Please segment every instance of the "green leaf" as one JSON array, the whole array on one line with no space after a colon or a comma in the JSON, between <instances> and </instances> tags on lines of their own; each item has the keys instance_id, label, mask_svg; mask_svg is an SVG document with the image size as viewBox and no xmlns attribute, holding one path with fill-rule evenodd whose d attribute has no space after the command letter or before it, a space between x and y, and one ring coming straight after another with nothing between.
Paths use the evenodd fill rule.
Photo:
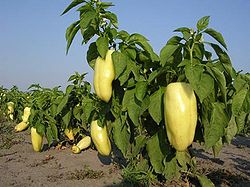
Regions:
<instances>
[{"instance_id":1,"label":"green leaf","mask_svg":"<svg viewBox=\"0 0 250 187\"><path fill-rule=\"evenodd\" d=\"M128 147L130 138L130 134L127 125L126 127L126 123L122 123L122 119L121 121L118 117L113 123L113 132L112 130L114 141L115 143L122 153L125 158L126 156Z\"/></svg>"},{"instance_id":2,"label":"green leaf","mask_svg":"<svg viewBox=\"0 0 250 187\"><path fill-rule=\"evenodd\" d=\"M210 93L214 91L214 81L212 77L208 74L207 73L203 73L201 76L200 84L199 84L197 89L196 92L201 102L208 96L209 96Z\"/></svg>"},{"instance_id":3,"label":"green leaf","mask_svg":"<svg viewBox=\"0 0 250 187\"><path fill-rule=\"evenodd\" d=\"M108 42L108 38L104 37L99 37L96 41L96 43L97 49L100 55L103 59L105 59L107 51L108 51L108 46L109 48Z\"/></svg>"},{"instance_id":4,"label":"green leaf","mask_svg":"<svg viewBox=\"0 0 250 187\"><path fill-rule=\"evenodd\" d=\"M134 124L135 126L139 126L140 112L140 106L136 103L135 98L134 96L133 101L132 99L128 106L128 114L130 118Z\"/></svg>"},{"instance_id":5,"label":"green leaf","mask_svg":"<svg viewBox=\"0 0 250 187\"><path fill-rule=\"evenodd\" d=\"M144 112L149 108L150 100L150 96L148 95L146 95L142 101L141 106L140 116L141 114L142 116Z\"/></svg>"},{"instance_id":6,"label":"green leaf","mask_svg":"<svg viewBox=\"0 0 250 187\"><path fill-rule=\"evenodd\" d=\"M188 80L195 92L198 96L200 100L201 103L214 89L214 81L212 77L204 71L202 66L196 65L198 66L192 66L188 64L188 65L185 66L185 74Z\"/></svg>"},{"instance_id":7,"label":"green leaf","mask_svg":"<svg viewBox=\"0 0 250 187\"><path fill-rule=\"evenodd\" d=\"M111 6L113 6L112 2L103 2L99 1L98 3L100 4L98 4L102 9L106 9L110 7Z\"/></svg>"},{"instance_id":8,"label":"green leaf","mask_svg":"<svg viewBox=\"0 0 250 187\"><path fill-rule=\"evenodd\" d=\"M62 118L63 122L64 122L65 128L67 128L70 122L72 113L70 109L69 112L68 110Z\"/></svg>"},{"instance_id":9,"label":"green leaf","mask_svg":"<svg viewBox=\"0 0 250 187\"><path fill-rule=\"evenodd\" d=\"M248 87L248 83L249 85L250 87L250 83L247 82L250 82L250 81L248 81L246 80L244 75L240 74L239 73L234 81L234 87L236 90L236 92L240 92L239 91Z\"/></svg>"},{"instance_id":10,"label":"green leaf","mask_svg":"<svg viewBox=\"0 0 250 187\"><path fill-rule=\"evenodd\" d=\"M159 68L151 73L149 76L148 81L150 83L156 79L157 77L166 72L167 72L167 71L169 67L161 67L163 68Z\"/></svg>"},{"instance_id":11,"label":"green leaf","mask_svg":"<svg viewBox=\"0 0 250 187\"><path fill-rule=\"evenodd\" d=\"M219 154L223 146L222 138L220 138L216 143L214 146L212 146L213 153L214 157L217 157Z\"/></svg>"},{"instance_id":12,"label":"green leaf","mask_svg":"<svg viewBox=\"0 0 250 187\"><path fill-rule=\"evenodd\" d=\"M201 77L203 73L204 70L202 66L196 65L198 66L192 66L189 62L189 64L185 66L185 74L187 78L191 85L195 90L196 91L198 86L200 83Z\"/></svg>"},{"instance_id":13,"label":"green leaf","mask_svg":"<svg viewBox=\"0 0 250 187\"><path fill-rule=\"evenodd\" d=\"M237 93L234 96L232 100L232 112L235 116L240 115L238 114L242 111L244 102L248 94L249 90L247 89L243 89L241 90Z\"/></svg>"},{"instance_id":14,"label":"green leaf","mask_svg":"<svg viewBox=\"0 0 250 187\"><path fill-rule=\"evenodd\" d=\"M144 36L138 33L134 33L133 35L132 33L128 39L128 42L131 43L137 42L140 41L148 41L148 39Z\"/></svg>"},{"instance_id":15,"label":"green leaf","mask_svg":"<svg viewBox=\"0 0 250 187\"><path fill-rule=\"evenodd\" d=\"M91 68L94 69L94 63L97 58L99 55L97 49L96 42L94 42L90 44L89 47L88 51L87 52L87 60Z\"/></svg>"},{"instance_id":16,"label":"green leaf","mask_svg":"<svg viewBox=\"0 0 250 187\"><path fill-rule=\"evenodd\" d=\"M60 103L57 108L57 114L59 114L63 109L67 103L68 101L69 96L67 95L66 95L61 99Z\"/></svg>"},{"instance_id":17,"label":"green leaf","mask_svg":"<svg viewBox=\"0 0 250 187\"><path fill-rule=\"evenodd\" d=\"M160 54L160 64L163 66L167 65L166 64L167 62L168 64L169 60L174 53L178 48L180 46L176 45L168 44L166 45L161 49Z\"/></svg>"},{"instance_id":18,"label":"green leaf","mask_svg":"<svg viewBox=\"0 0 250 187\"><path fill-rule=\"evenodd\" d=\"M163 174L167 180L168 181L170 181L175 178L179 178L177 177L180 176L178 165L176 157L167 158L170 156L168 156L164 161L164 167L165 165L164 169Z\"/></svg>"},{"instance_id":19,"label":"green leaf","mask_svg":"<svg viewBox=\"0 0 250 187\"><path fill-rule=\"evenodd\" d=\"M189 40L191 36L191 32L193 32L193 30L189 28L185 27L181 27L173 31L176 32L181 32L183 35L183 39L187 41Z\"/></svg>"},{"instance_id":20,"label":"green leaf","mask_svg":"<svg viewBox=\"0 0 250 187\"><path fill-rule=\"evenodd\" d=\"M205 16L203 17L198 21L196 26L198 31L202 31L202 30L206 29L209 23L210 16Z\"/></svg>"},{"instance_id":21,"label":"green leaf","mask_svg":"<svg viewBox=\"0 0 250 187\"><path fill-rule=\"evenodd\" d=\"M55 123L50 123L49 126L51 127L53 139L57 140L58 138L58 129Z\"/></svg>"},{"instance_id":22,"label":"green leaf","mask_svg":"<svg viewBox=\"0 0 250 187\"><path fill-rule=\"evenodd\" d=\"M84 30L89 27L90 23L91 25L92 20L94 20L96 16L96 14L95 10L90 10L81 15L80 20L80 27L83 31Z\"/></svg>"},{"instance_id":23,"label":"green leaf","mask_svg":"<svg viewBox=\"0 0 250 187\"><path fill-rule=\"evenodd\" d=\"M74 106L73 111L73 115L79 122L81 119L81 106L76 105L77 106Z\"/></svg>"},{"instance_id":24,"label":"green leaf","mask_svg":"<svg viewBox=\"0 0 250 187\"><path fill-rule=\"evenodd\" d=\"M135 126L139 126L140 109L141 108L136 100L135 95L135 89L131 89L133 90L127 90L124 95L122 103L122 110L125 111L127 110L130 118L134 124Z\"/></svg>"},{"instance_id":25,"label":"green leaf","mask_svg":"<svg viewBox=\"0 0 250 187\"><path fill-rule=\"evenodd\" d=\"M82 101L82 105L83 113L87 120L89 120L92 112L94 109L94 104L92 99L88 97L84 97Z\"/></svg>"},{"instance_id":26,"label":"green leaf","mask_svg":"<svg viewBox=\"0 0 250 187\"><path fill-rule=\"evenodd\" d=\"M110 21L115 28L118 28L118 20L116 14L112 13L113 12L106 11L103 16L104 17L110 20Z\"/></svg>"},{"instance_id":27,"label":"green leaf","mask_svg":"<svg viewBox=\"0 0 250 187\"><path fill-rule=\"evenodd\" d=\"M132 100L134 100L135 89L131 89L133 90L127 90L125 91L124 96L122 102L122 110L125 111L128 109L128 106Z\"/></svg>"},{"instance_id":28,"label":"green leaf","mask_svg":"<svg viewBox=\"0 0 250 187\"><path fill-rule=\"evenodd\" d=\"M225 131L226 133L225 138L227 142L228 143L230 144L233 138L237 134L238 130L237 125L235 120L235 116L233 115L232 115L227 127Z\"/></svg>"},{"instance_id":29,"label":"green leaf","mask_svg":"<svg viewBox=\"0 0 250 187\"><path fill-rule=\"evenodd\" d=\"M77 76L78 75L74 74L69 77L68 82L75 80L77 77Z\"/></svg>"},{"instance_id":30,"label":"green leaf","mask_svg":"<svg viewBox=\"0 0 250 187\"><path fill-rule=\"evenodd\" d=\"M80 6L77 10L79 13L80 11L80 16L85 13L89 11L93 11L94 9L94 7L89 3L84 4L86 5Z\"/></svg>"},{"instance_id":31,"label":"green leaf","mask_svg":"<svg viewBox=\"0 0 250 187\"><path fill-rule=\"evenodd\" d=\"M153 61L158 61L159 59L159 58L156 53L154 53L153 49L149 43L148 42L147 37L146 39L143 35L136 33L131 35L130 36L128 39L129 44L137 44L141 47L147 52L149 53L152 60Z\"/></svg>"},{"instance_id":32,"label":"green leaf","mask_svg":"<svg viewBox=\"0 0 250 187\"><path fill-rule=\"evenodd\" d=\"M208 51L205 50L204 53L205 56L208 61L209 61L213 60L211 59L212 57L212 53Z\"/></svg>"},{"instance_id":33,"label":"green leaf","mask_svg":"<svg viewBox=\"0 0 250 187\"><path fill-rule=\"evenodd\" d=\"M140 155L140 151L144 148L144 146L146 143L146 136L144 135L139 135L135 137L135 139L134 143L132 147L132 157L135 158L139 153Z\"/></svg>"},{"instance_id":34,"label":"green leaf","mask_svg":"<svg viewBox=\"0 0 250 187\"><path fill-rule=\"evenodd\" d=\"M74 88L74 85L68 85L66 89L66 95L70 95L70 94Z\"/></svg>"},{"instance_id":35,"label":"green leaf","mask_svg":"<svg viewBox=\"0 0 250 187\"><path fill-rule=\"evenodd\" d=\"M68 51L76 34L80 28L80 26L78 25L74 27L70 33L67 40L66 54L68 54Z\"/></svg>"},{"instance_id":36,"label":"green leaf","mask_svg":"<svg viewBox=\"0 0 250 187\"><path fill-rule=\"evenodd\" d=\"M53 103L50 108L50 113L52 117L55 117L56 115L57 109L57 105Z\"/></svg>"},{"instance_id":37,"label":"green leaf","mask_svg":"<svg viewBox=\"0 0 250 187\"><path fill-rule=\"evenodd\" d=\"M119 78L120 84L121 86L129 80L133 79L134 82L136 79L137 78L138 81L138 76L140 76L139 72L140 68L140 66L137 66L135 63L135 61L133 61L129 58L126 58L127 62L126 60L127 65L125 71L121 74ZM135 77L131 77L131 72L133 72L133 73L136 77L134 78Z\"/></svg>"},{"instance_id":38,"label":"green leaf","mask_svg":"<svg viewBox=\"0 0 250 187\"><path fill-rule=\"evenodd\" d=\"M249 113L250 113L250 90L249 88L245 98L242 108L244 112Z\"/></svg>"},{"instance_id":39,"label":"green leaf","mask_svg":"<svg viewBox=\"0 0 250 187\"><path fill-rule=\"evenodd\" d=\"M80 23L79 19L78 21L73 22L66 30L65 36L66 40L67 41L68 41L70 37L72 32L76 26Z\"/></svg>"},{"instance_id":40,"label":"green leaf","mask_svg":"<svg viewBox=\"0 0 250 187\"><path fill-rule=\"evenodd\" d=\"M197 177L201 186L204 187L215 187L215 186L210 179L209 180L206 176L202 175L197 175Z\"/></svg>"},{"instance_id":41,"label":"green leaf","mask_svg":"<svg viewBox=\"0 0 250 187\"><path fill-rule=\"evenodd\" d=\"M163 97L165 89L163 88L161 88L155 92L150 96L150 100L149 109L148 109L151 116L156 123L159 124L162 120L164 116L163 115Z\"/></svg>"},{"instance_id":42,"label":"green leaf","mask_svg":"<svg viewBox=\"0 0 250 187\"><path fill-rule=\"evenodd\" d=\"M176 151L176 158L179 165L181 166L182 170L187 171L188 169L188 165L190 165L191 161L191 155L187 152L189 151Z\"/></svg>"},{"instance_id":43,"label":"green leaf","mask_svg":"<svg viewBox=\"0 0 250 187\"><path fill-rule=\"evenodd\" d=\"M44 125L40 123L36 123L34 127L35 128L36 128L37 133L43 136L45 135L45 132L46 130Z\"/></svg>"},{"instance_id":44,"label":"green leaf","mask_svg":"<svg viewBox=\"0 0 250 187\"><path fill-rule=\"evenodd\" d=\"M178 36L174 36L167 41L167 45L178 45L182 39L182 38Z\"/></svg>"},{"instance_id":45,"label":"green leaf","mask_svg":"<svg viewBox=\"0 0 250 187\"><path fill-rule=\"evenodd\" d=\"M205 146L208 148L210 148L215 145L218 140L223 136L224 136L224 130L225 128L228 124L229 120L227 115L225 111L225 105L222 103L221 103L215 102L217 103L212 103L212 109L211 118L209 122L209 124L204 124L204 130Z\"/></svg>"},{"instance_id":46,"label":"green leaf","mask_svg":"<svg viewBox=\"0 0 250 187\"><path fill-rule=\"evenodd\" d=\"M227 99L226 98L226 80L224 75L218 68L214 66L214 67L207 68L207 69L209 73L216 81L220 89L222 96L224 102L226 103Z\"/></svg>"},{"instance_id":47,"label":"green leaf","mask_svg":"<svg viewBox=\"0 0 250 187\"><path fill-rule=\"evenodd\" d=\"M150 159L150 161L156 173L162 173L164 169L163 161L168 151L168 146L166 142L166 134L164 131L164 129L160 129L155 135L150 138L147 142L146 148Z\"/></svg>"},{"instance_id":48,"label":"green leaf","mask_svg":"<svg viewBox=\"0 0 250 187\"><path fill-rule=\"evenodd\" d=\"M94 27L90 25L85 29L81 29L81 33L83 38L83 43L82 41L83 45L85 42L85 44L96 34L96 30L95 27Z\"/></svg>"},{"instance_id":49,"label":"green leaf","mask_svg":"<svg viewBox=\"0 0 250 187\"><path fill-rule=\"evenodd\" d=\"M70 4L63 12L61 15L65 14L66 13L73 8L80 4L87 1L83 0L73 0Z\"/></svg>"},{"instance_id":50,"label":"green leaf","mask_svg":"<svg viewBox=\"0 0 250 187\"><path fill-rule=\"evenodd\" d=\"M211 43L210 44L211 46L214 50L219 58L219 59L222 64L222 65L226 71L231 77L233 72L232 64L230 58L227 53L220 48L221 47L215 44Z\"/></svg>"},{"instance_id":51,"label":"green leaf","mask_svg":"<svg viewBox=\"0 0 250 187\"><path fill-rule=\"evenodd\" d=\"M223 37L221 33L218 32L211 28L207 28L207 29L203 31L212 37L217 41L226 49L227 49L227 47Z\"/></svg>"},{"instance_id":52,"label":"green leaf","mask_svg":"<svg viewBox=\"0 0 250 187\"><path fill-rule=\"evenodd\" d=\"M174 32L183 32L181 33L186 32L190 32L190 28L186 27L181 27L176 29L175 28Z\"/></svg>"},{"instance_id":53,"label":"green leaf","mask_svg":"<svg viewBox=\"0 0 250 187\"><path fill-rule=\"evenodd\" d=\"M123 53L125 54L134 61L136 60L136 54L137 56L136 51L136 50L132 48L127 48L121 52L125 52Z\"/></svg>"},{"instance_id":54,"label":"green leaf","mask_svg":"<svg viewBox=\"0 0 250 187\"><path fill-rule=\"evenodd\" d=\"M246 121L246 117L249 115L247 113L243 112L240 113L240 114L236 116L236 122L238 130L238 133L242 132L244 129L244 128Z\"/></svg>"},{"instance_id":55,"label":"green leaf","mask_svg":"<svg viewBox=\"0 0 250 187\"><path fill-rule=\"evenodd\" d=\"M198 43L199 44L195 44L193 50L193 57L195 57L201 61L203 60L204 54L204 44Z\"/></svg>"},{"instance_id":56,"label":"green leaf","mask_svg":"<svg viewBox=\"0 0 250 187\"><path fill-rule=\"evenodd\" d=\"M140 81L136 83L135 91L135 95L138 100L141 101L143 100L147 92L148 85L147 81Z\"/></svg>"},{"instance_id":57,"label":"green leaf","mask_svg":"<svg viewBox=\"0 0 250 187\"><path fill-rule=\"evenodd\" d=\"M129 36L130 36L128 32L124 30L122 30L118 32L118 38L127 42L129 38Z\"/></svg>"},{"instance_id":58,"label":"green leaf","mask_svg":"<svg viewBox=\"0 0 250 187\"><path fill-rule=\"evenodd\" d=\"M53 137L51 128L49 125L46 129L46 138L48 142L49 147L51 145L53 141Z\"/></svg>"},{"instance_id":59,"label":"green leaf","mask_svg":"<svg viewBox=\"0 0 250 187\"><path fill-rule=\"evenodd\" d=\"M177 68L178 67L186 66L190 64L190 60L188 59L184 59L178 64ZM189 68L190 68L190 67L189 66Z\"/></svg>"},{"instance_id":60,"label":"green leaf","mask_svg":"<svg viewBox=\"0 0 250 187\"><path fill-rule=\"evenodd\" d=\"M115 79L119 78L119 77L124 71L127 65L127 56L124 54L120 52L116 51L115 50L112 54L112 58L114 66L115 72Z\"/></svg>"},{"instance_id":61,"label":"green leaf","mask_svg":"<svg viewBox=\"0 0 250 187\"><path fill-rule=\"evenodd\" d=\"M133 63L131 65L132 69L131 70L134 76L134 79L137 81L144 81L145 79L145 77L140 74L140 69L141 71L142 67L141 65L136 65L136 62L132 61L129 63Z\"/></svg>"},{"instance_id":62,"label":"green leaf","mask_svg":"<svg viewBox=\"0 0 250 187\"><path fill-rule=\"evenodd\" d=\"M123 86L128 80L132 69L131 68L130 63L128 63L126 69L125 67L125 71L121 74L119 78L118 78L120 82L120 85Z\"/></svg>"}]
</instances>

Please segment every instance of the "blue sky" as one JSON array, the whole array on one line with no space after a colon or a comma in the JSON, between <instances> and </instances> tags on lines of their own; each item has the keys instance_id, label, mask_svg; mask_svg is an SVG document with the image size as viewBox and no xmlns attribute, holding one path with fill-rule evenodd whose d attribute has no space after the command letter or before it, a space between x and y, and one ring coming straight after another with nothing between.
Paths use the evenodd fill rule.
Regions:
<instances>
[{"instance_id":1,"label":"blue sky","mask_svg":"<svg viewBox=\"0 0 250 187\"><path fill-rule=\"evenodd\" d=\"M74 10L63 16L59 16L62 12L71 1L67 0L0 0L0 86L7 88L17 85L20 89L25 90L33 83L38 83L44 87L52 87L60 85L64 88L67 83L68 77L76 71L80 73L88 72L86 80L92 83L92 77L93 73L86 63L86 53L89 46L81 46L81 38L79 34L71 46L68 56L65 53L66 44L65 37L65 30L74 20L78 19L78 15ZM228 51L235 69L250 73L250 41L249 37L250 31L250 1L244 0L222 0L218 1L214 0L171 0L157 0L153 1L137 0L112 0L115 6L110 9L118 16L119 25L119 29L128 31L130 33L138 33L142 34L148 38L150 43L158 54L160 50L166 43L169 38L174 35L173 30L181 26L195 27L197 20L206 15L211 16L210 21L210 26L223 34L225 40L228 46Z\"/></svg>"}]
</instances>

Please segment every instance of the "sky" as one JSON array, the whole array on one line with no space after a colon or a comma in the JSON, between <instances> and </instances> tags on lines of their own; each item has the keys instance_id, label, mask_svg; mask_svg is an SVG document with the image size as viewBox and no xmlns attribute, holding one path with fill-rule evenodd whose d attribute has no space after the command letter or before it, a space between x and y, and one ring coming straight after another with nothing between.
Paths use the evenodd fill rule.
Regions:
<instances>
[{"instance_id":1,"label":"sky","mask_svg":"<svg viewBox=\"0 0 250 187\"><path fill-rule=\"evenodd\" d=\"M67 27L73 22L78 19L78 14L75 9L65 15L60 16L64 9L70 4L71 0L0 0L0 86L10 89L14 85L25 92L29 86L34 83L39 84L44 87L49 87L62 86L63 90L68 84L67 79L75 72L84 73L88 73L85 80L93 83L93 72L86 62L86 56L88 45L81 45L81 37L79 33L74 40L68 54L66 56L66 47L65 32ZM136 33L142 34L147 38L157 54L170 38L176 34L172 31L183 26L195 28L197 20L204 16L210 16L210 27L220 32L223 36L228 47L228 53L231 58L233 66L237 71L250 72L250 40L249 36L250 32L250 0L244 0L173 0L112 0L114 6L109 9L117 15L119 24L119 30L125 30L131 34Z\"/></svg>"}]
</instances>

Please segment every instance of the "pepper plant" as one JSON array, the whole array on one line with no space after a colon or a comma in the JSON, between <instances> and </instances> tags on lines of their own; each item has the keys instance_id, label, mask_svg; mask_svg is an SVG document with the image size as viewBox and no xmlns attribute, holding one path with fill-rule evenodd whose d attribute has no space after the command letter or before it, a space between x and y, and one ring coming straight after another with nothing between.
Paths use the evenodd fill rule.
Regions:
<instances>
[{"instance_id":1,"label":"pepper plant","mask_svg":"<svg viewBox=\"0 0 250 187\"><path fill-rule=\"evenodd\" d=\"M100 127L107 123L109 128L110 136L115 145L120 151L127 162L123 171L123 177L147 185L151 182L155 182L157 178L169 181L180 176L197 177L202 186L213 186L210 180L195 171L195 159L190 154L189 150L183 152L177 151L172 147L167 139L163 107L164 103L163 96L167 85L173 82L185 82L190 84L196 95L198 104L198 118L195 141L203 143L206 149L212 148L214 155L218 155L224 143L230 143L233 137L240 132L249 119L249 102L250 98L249 91L249 74L242 74L234 70L227 51L227 46L221 33L209 27L209 16L202 17L196 24L196 28L181 27L173 31L178 34L169 39L158 55L154 52L146 37L138 33L129 33L123 30L119 30L117 16L108 10L113 4L109 2L102 2L98 0L73 0L62 14L66 13L76 7L80 17L66 29L67 53L76 34L80 32L82 36L82 43L90 45L87 52L87 63L94 69L97 57L105 58L108 49L114 49L112 56L115 72L115 78L112 84L113 93L110 102L97 101L101 109L97 112L89 107L89 112L96 115L88 116L90 121L98 119Z\"/></svg>"},{"instance_id":2,"label":"pepper plant","mask_svg":"<svg viewBox=\"0 0 250 187\"><path fill-rule=\"evenodd\" d=\"M53 142L54 141L58 141L58 130L60 126L59 125L61 124L57 124L56 116L56 112L57 106L59 103L62 96L63 92L59 90L59 87L55 87L51 89L49 88L44 88L42 87L38 84L33 84L28 88L30 89L31 97L31 114L29 118L29 122L30 126L35 128L37 133L41 135L46 137L49 147Z\"/></svg>"},{"instance_id":3,"label":"pepper plant","mask_svg":"<svg viewBox=\"0 0 250 187\"><path fill-rule=\"evenodd\" d=\"M91 113L95 107L94 103L95 103L96 98L91 92L91 84L84 80L86 73L82 74L82 75L75 71L75 74L71 75L68 80L68 81L72 83L68 85L64 93L61 97L56 110L56 117L59 124L61 124L61 132L68 128L69 129L73 129L74 134L78 136L82 136L88 132L90 120L89 119L93 113Z\"/></svg>"},{"instance_id":4,"label":"pepper plant","mask_svg":"<svg viewBox=\"0 0 250 187\"><path fill-rule=\"evenodd\" d=\"M0 88L0 112L1 110L2 114L7 115L8 108L7 105L10 101L11 102L15 105L12 106L14 107L13 118L14 121L18 121L20 120L23 113L23 109L27 106L29 105L29 101L28 96L29 98L29 93L23 92L19 90L17 86L13 86L12 88L8 90L9 89Z\"/></svg>"}]
</instances>

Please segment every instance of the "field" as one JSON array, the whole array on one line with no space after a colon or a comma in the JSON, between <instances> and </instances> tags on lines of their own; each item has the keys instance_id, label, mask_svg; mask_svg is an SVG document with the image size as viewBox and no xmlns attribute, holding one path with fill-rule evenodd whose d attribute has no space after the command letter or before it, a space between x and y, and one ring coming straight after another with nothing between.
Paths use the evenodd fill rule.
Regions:
<instances>
[{"instance_id":1,"label":"field","mask_svg":"<svg viewBox=\"0 0 250 187\"><path fill-rule=\"evenodd\" d=\"M100 157L95 149L89 149L79 154L72 154L68 143L64 146L47 148L45 145L41 153L33 152L30 140L29 130L18 133L13 133L14 124L2 120L0 126L1 126L0 143L1 148L0 153L0 186L69 186L91 186L95 187L102 186L137 186L125 181L121 175L122 171L119 165L120 159L116 157L113 159ZM193 147L192 152L197 158L198 170L206 175L213 181L216 186L250 186L250 139L242 136L237 136L233 141L231 145L225 146L222 150L218 158L213 158L212 153L204 151L196 142ZM184 178L182 181L173 181L166 186L199 186L196 180L187 183ZM154 186L165 186L159 183Z\"/></svg>"},{"instance_id":2,"label":"field","mask_svg":"<svg viewBox=\"0 0 250 187\"><path fill-rule=\"evenodd\" d=\"M221 186L250 186L250 73L235 69L227 51L228 47L221 32L217 31L209 26L211 16L204 16L197 21L194 27L187 26L175 28L174 33L157 55L147 38L139 33L130 33L118 27L118 17L108 9L113 6L112 2L103 2L99 0L73 0L60 15L64 15L78 6L79 17L67 27L65 34L67 44L66 51L67 54L77 33L82 35L81 43L88 46L85 62L93 69L93 84L85 80L87 73L76 72L69 76L65 90L61 90L61 85L50 88L43 87L38 83L31 84L26 91L22 91L16 86L9 88L0 87L0 120L0 173L0 186L137 186L183 186L187 187L194 186L208 187Z\"/></svg>"}]
</instances>

